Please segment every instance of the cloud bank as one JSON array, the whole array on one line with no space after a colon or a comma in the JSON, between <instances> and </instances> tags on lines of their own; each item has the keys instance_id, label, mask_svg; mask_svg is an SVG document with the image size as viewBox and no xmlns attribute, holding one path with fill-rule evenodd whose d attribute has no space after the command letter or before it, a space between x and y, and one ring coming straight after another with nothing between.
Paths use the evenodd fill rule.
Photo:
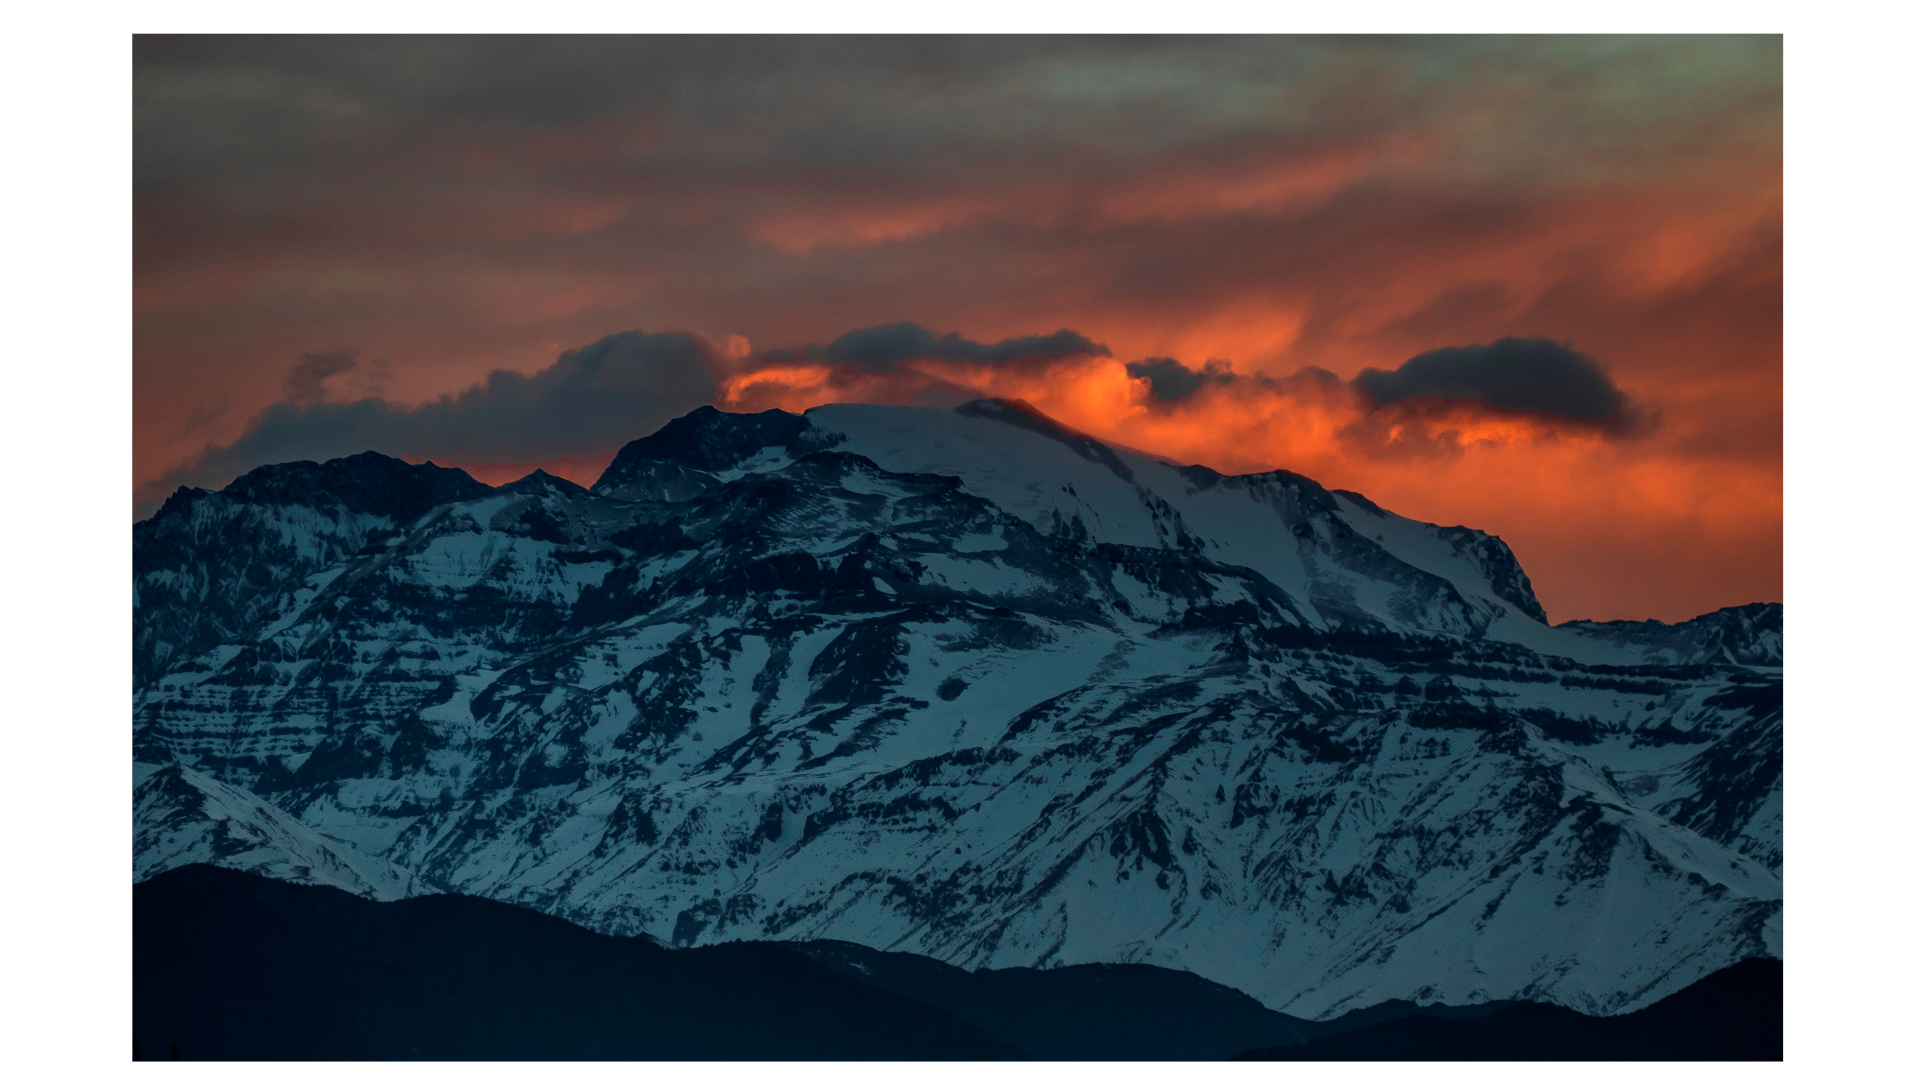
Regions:
<instances>
[{"instance_id":1,"label":"cloud bank","mask_svg":"<svg viewBox=\"0 0 1920 1080\"><path fill-rule=\"evenodd\" d=\"M323 400L325 379L355 366L351 352L309 353L294 363L286 378L287 398L256 414L235 442L208 449L141 490L140 516L150 513L176 486L219 486L258 465L295 460L323 460L370 450L401 457L470 463L519 463L594 456L654 430L672 418L712 400L716 392L714 346L690 333L641 333L617 333L560 356L553 364L530 375L500 369L456 395L408 408L377 397L337 403Z\"/></svg>"},{"instance_id":2,"label":"cloud bank","mask_svg":"<svg viewBox=\"0 0 1920 1080\"><path fill-rule=\"evenodd\" d=\"M1350 380L1312 364L1280 377L1259 370L1241 375L1230 361L1213 357L1195 366L1166 355L1123 363L1076 331L1008 340L991 347L951 334L940 338L913 323L850 331L831 345L772 350L721 381L720 405L737 410L780 408L795 411L837 401L948 407L981 395L1024 399L1091 432L1131 445L1162 447L1177 431L1191 461L1236 461L1242 471L1344 458L1407 459L1458 455L1471 446L1640 437L1651 428L1648 414L1595 359L1564 343L1542 338L1514 338L1421 351L1393 369L1367 368ZM1281 430L1251 425L1252 415L1283 421Z\"/></svg>"},{"instance_id":3,"label":"cloud bank","mask_svg":"<svg viewBox=\"0 0 1920 1080\"><path fill-rule=\"evenodd\" d=\"M765 360L777 363L814 360L846 365L863 372L879 373L894 371L905 360L933 360L989 364L1038 359L1049 360L1078 356L1111 356L1109 348L1069 329L1061 329L1051 334L1010 337L989 345L971 340L954 331L940 336L915 322L903 322L848 331L823 346L815 345L769 353Z\"/></svg>"}]
</instances>

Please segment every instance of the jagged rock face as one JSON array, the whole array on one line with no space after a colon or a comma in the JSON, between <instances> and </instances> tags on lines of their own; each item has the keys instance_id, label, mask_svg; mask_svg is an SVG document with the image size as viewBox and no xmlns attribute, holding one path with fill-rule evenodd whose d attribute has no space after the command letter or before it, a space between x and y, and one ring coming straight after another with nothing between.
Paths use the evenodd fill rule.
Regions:
<instances>
[{"instance_id":1,"label":"jagged rock face","mask_svg":"<svg viewBox=\"0 0 1920 1080\"><path fill-rule=\"evenodd\" d=\"M180 488L153 517L134 525L134 675L136 687L144 686L172 663L249 636L286 608L302 583L369 545L391 537L396 527L441 504L479 497L492 490L461 470L409 464L383 455L367 453L323 463L299 462L263 467L237 480L216 496L199 489Z\"/></svg>"},{"instance_id":2,"label":"jagged rock face","mask_svg":"<svg viewBox=\"0 0 1920 1080\"><path fill-rule=\"evenodd\" d=\"M544 475L383 516L315 481L309 503L183 496L136 531L137 589L154 659L135 701L136 755L179 784L253 797L313 834L389 864L414 887L484 895L551 912L604 931L702 943L735 938L836 938L980 967L1136 961L1187 969L1307 1018L1397 998L1457 1004L1525 996L1603 1014L1631 1009L1743 957L1778 953L1781 886L1779 610L1722 612L1654 634L1549 626L1512 552L1486 533L1416 523L1288 472L1232 478L1118 452L1009 403L979 402L948 413L867 405L740 417L702 409L625 448L591 492ZM145 844L138 876L186 861L294 865L225 845ZM192 816L154 789L143 816L190 840ZM228 599L215 621L188 611L179 581ZM282 828L255 830L256 846L313 842ZM367 456L310 468L393 470ZM243 550L224 537L281 537Z\"/></svg>"},{"instance_id":3,"label":"jagged rock face","mask_svg":"<svg viewBox=\"0 0 1920 1080\"><path fill-rule=\"evenodd\" d=\"M1783 610L1781 605L1756 603L1719 610L1673 626L1657 620L1597 622L1578 620L1562 626L1592 640L1617 642L1640 648L1648 657L1671 663L1724 663L1780 667L1783 659Z\"/></svg>"}]
</instances>

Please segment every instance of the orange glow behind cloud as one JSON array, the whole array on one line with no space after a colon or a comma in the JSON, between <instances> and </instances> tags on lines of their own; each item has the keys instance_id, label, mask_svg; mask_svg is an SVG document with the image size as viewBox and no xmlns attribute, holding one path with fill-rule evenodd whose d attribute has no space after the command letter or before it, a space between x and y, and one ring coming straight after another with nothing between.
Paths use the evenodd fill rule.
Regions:
<instances>
[{"instance_id":1,"label":"orange glow behind cloud","mask_svg":"<svg viewBox=\"0 0 1920 1080\"><path fill-rule=\"evenodd\" d=\"M363 393L407 409L482 383L497 369L530 375L612 332L692 331L712 344L719 408L744 411L852 401L948 406L978 395L1017 398L1099 439L1231 473L1285 467L1421 520L1485 528L1511 543L1552 617L1684 619L1724 605L1781 599L1781 42L1769 37L1460 38L923 39L555 39L533 48L465 38L433 43L446 63L417 65L420 41L142 40L136 44L134 491L139 506L185 482L218 485L231 477L183 474L211 448L232 447L285 394L289 366L311 351L352 350L364 369L330 385L334 403ZM1350 388L1364 368L1394 369L1418 353L1512 337L1562 341L1599 364L1648 419L1630 432L1456 405L1373 406ZM1107 347L1111 356L991 365L910 359L885 372L777 358L859 329L909 322L983 343L1071 330ZM1156 357L1200 370L1216 359L1238 377L1168 403L1125 368ZM563 461L450 461L495 484L537 467L587 485L618 447ZM259 97L261 69L309 90ZM631 438L659 426L653 414L633 419Z\"/></svg>"},{"instance_id":2,"label":"orange glow behind cloud","mask_svg":"<svg viewBox=\"0 0 1920 1080\"><path fill-rule=\"evenodd\" d=\"M898 373L873 374L822 364L782 364L736 375L724 383L720 407L737 412L779 408L795 412L834 402L945 404L981 395L1022 399L1061 422L1116 445L1233 474L1285 468L1312 477L1330 488L1356 490L1399 514L1444 525L1465 524L1500 535L1516 549L1551 617L1644 617L1649 589L1668 597L1655 614L1677 620L1724 604L1737 583L1778 576L1781 491L1779 467L1760 462L1701 461L1662 455L1653 441L1609 435L1581 424L1466 405L1376 408L1341 380L1309 377L1209 386L1173 405L1152 399L1148 380L1132 378L1118 359L1092 358L1044 364L994 366L921 360L905 362ZM1610 564L1611 574L1595 574L1595 559ZM1633 578L1626 590L1615 584L1621 574ZM1705 561L1681 553L1708 552Z\"/></svg>"}]
</instances>

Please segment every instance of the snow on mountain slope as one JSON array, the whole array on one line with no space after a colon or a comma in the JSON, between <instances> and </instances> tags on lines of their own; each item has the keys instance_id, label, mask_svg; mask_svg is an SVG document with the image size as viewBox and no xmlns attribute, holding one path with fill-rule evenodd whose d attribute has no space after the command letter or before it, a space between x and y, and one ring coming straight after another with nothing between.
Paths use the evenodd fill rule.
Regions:
<instances>
[{"instance_id":1,"label":"snow on mountain slope","mask_svg":"<svg viewBox=\"0 0 1920 1080\"><path fill-rule=\"evenodd\" d=\"M1781 605L1756 603L1727 608L1670 626L1658 620L1598 622L1575 620L1559 627L1584 640L1609 644L1622 651L1632 650L1642 657L1664 663L1725 663L1779 667L1783 661L1783 622Z\"/></svg>"},{"instance_id":2,"label":"snow on mountain slope","mask_svg":"<svg viewBox=\"0 0 1920 1080\"><path fill-rule=\"evenodd\" d=\"M255 536L291 520L289 508L199 494L136 529L136 546L167 537L171 578L136 577L153 638L184 641L171 583L191 578L210 596L255 589L217 643L171 660L136 693L135 748L140 761L194 770L440 889L510 900L605 930L702 943L733 938L834 938L982 967L1134 960L1190 970L1301 1016L1325 1016L1395 997L1455 1004L1524 996L1603 1014L1627 1010L1747 956L1778 953L1780 907L1778 669L1727 661L1748 618L1723 626L1715 658L1545 625L1518 563L1495 537L1408 521L1289 473L1227 478L1114 451L1007 403L980 402L950 413L864 405L739 417L702 409L623 449L591 492L542 474L432 506L360 544L192 547L169 513ZM392 474L386 459L314 465L312 503L329 508L356 469ZM345 531L337 514L305 517L320 540ZM295 840L261 834L261 860Z\"/></svg>"},{"instance_id":3,"label":"snow on mountain slope","mask_svg":"<svg viewBox=\"0 0 1920 1080\"><path fill-rule=\"evenodd\" d=\"M300 462L261 468L235 481L215 497L199 489L180 488L154 516L135 525L134 673L136 686L144 685L176 659L196 655L247 633L262 619L282 614L302 602L289 586L384 538L437 505L480 496L489 489L460 470L413 465L372 453L324 463Z\"/></svg>"},{"instance_id":4,"label":"snow on mountain slope","mask_svg":"<svg viewBox=\"0 0 1920 1080\"><path fill-rule=\"evenodd\" d=\"M1202 551L1219 562L1248 567L1307 603L1308 624L1321 628L1379 620L1395 626L1479 634L1490 622L1516 614L1545 621L1525 577L1499 540L1468 530L1445 530L1389 515L1361 499L1339 500L1310 479L1282 471L1235 477L1110 449L1016 403L980 400L951 411L856 405L822 406L805 414L814 427L845 436L837 448L867 456L889 470L959 476L966 488L1044 531L1102 543ZM1512 572L1498 579L1462 551L1475 551L1468 538L1496 554Z\"/></svg>"},{"instance_id":5,"label":"snow on mountain slope","mask_svg":"<svg viewBox=\"0 0 1920 1080\"><path fill-rule=\"evenodd\" d=\"M320 834L258 796L239 790L177 763L160 766L136 763L134 773L134 879L136 883L178 866L198 864L220 865L280 880L329 885L373 900L392 900L435 892L417 881L409 871Z\"/></svg>"}]
</instances>

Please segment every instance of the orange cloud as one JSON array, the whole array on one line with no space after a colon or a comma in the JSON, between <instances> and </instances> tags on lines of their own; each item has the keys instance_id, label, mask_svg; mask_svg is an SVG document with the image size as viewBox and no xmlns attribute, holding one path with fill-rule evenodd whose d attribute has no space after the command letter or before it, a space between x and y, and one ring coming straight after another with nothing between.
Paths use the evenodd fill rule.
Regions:
<instances>
[{"instance_id":1,"label":"orange cloud","mask_svg":"<svg viewBox=\"0 0 1920 1080\"><path fill-rule=\"evenodd\" d=\"M569 349L618 331L682 329L755 341L713 350L720 407L744 410L856 401L947 406L977 395L1016 397L1109 441L1232 472L1287 467L1418 517L1491 529L1513 542L1553 616L1679 616L1779 594L1782 217L1778 38L1308 39L1270 37L1134 40L651 39L364 41L143 39L135 45L134 430L135 489L224 444L284 397L288 364L336 345L393 363L379 395L396 409L417 407L506 370L532 375ZM1570 341L1662 421L1632 436L1459 403L1375 405L1353 394L1351 378L1431 350L1508 337ZM1111 356L987 364L911 359L883 371L767 356L770 350L908 320L990 342L1074 328L1110 348ZM1127 367L1171 356L1197 372L1216 359L1239 376L1169 402ZM497 459L474 465L496 478L536 465L584 481L590 466ZM305 88L261 98L262 84Z\"/></svg>"},{"instance_id":2,"label":"orange cloud","mask_svg":"<svg viewBox=\"0 0 1920 1080\"><path fill-rule=\"evenodd\" d=\"M1332 487L1357 490L1398 513L1443 524L1469 524L1501 535L1515 547L1554 619L1663 617L1675 621L1731 603L1778 598L1778 587L1754 589L1753 581L1779 581L1780 472L1777 463L1708 461L1673 456L1654 439L1618 438L1594 424L1492 409L1468 402L1408 401L1380 408L1342 379L1317 370L1208 386L1171 405L1152 398L1148 379L1131 377L1118 359L1096 357L998 365L909 361L893 373L858 372L837 365L788 363L738 374L721 385L721 407L742 411L780 408L795 411L834 402L947 405L976 395L1020 398L1071 427L1137 450L1234 474L1286 467Z\"/></svg>"}]
</instances>

